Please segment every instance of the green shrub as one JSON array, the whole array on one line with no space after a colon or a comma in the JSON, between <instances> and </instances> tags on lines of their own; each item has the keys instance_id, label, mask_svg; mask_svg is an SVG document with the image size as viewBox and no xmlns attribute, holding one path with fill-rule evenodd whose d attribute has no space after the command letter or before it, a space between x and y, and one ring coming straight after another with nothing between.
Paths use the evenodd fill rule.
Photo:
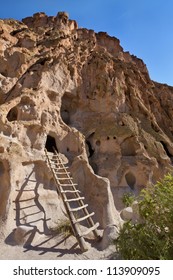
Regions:
<instances>
[{"instance_id":1,"label":"green shrub","mask_svg":"<svg viewBox=\"0 0 173 280\"><path fill-rule=\"evenodd\" d=\"M173 260L173 175L169 173L159 182L155 185L150 186L143 190L140 195L138 199L139 205L139 212L143 223L134 224L130 221L123 224L118 239L115 241L117 250L124 259L134 259L139 260L145 259L150 260L154 259L159 260L164 260L169 259Z\"/></svg>"},{"instance_id":2,"label":"green shrub","mask_svg":"<svg viewBox=\"0 0 173 280\"><path fill-rule=\"evenodd\" d=\"M122 198L122 200L123 204L127 207L132 205L132 204L135 200L135 196L133 194L129 193L125 193Z\"/></svg>"}]
</instances>

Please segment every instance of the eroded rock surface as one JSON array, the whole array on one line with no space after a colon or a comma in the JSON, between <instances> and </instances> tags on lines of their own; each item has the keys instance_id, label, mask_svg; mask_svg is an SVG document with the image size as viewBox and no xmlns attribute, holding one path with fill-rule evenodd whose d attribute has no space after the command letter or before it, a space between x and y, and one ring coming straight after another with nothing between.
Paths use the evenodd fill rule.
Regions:
<instances>
[{"instance_id":1,"label":"eroded rock surface","mask_svg":"<svg viewBox=\"0 0 173 280\"><path fill-rule=\"evenodd\" d=\"M19 22L15 20L0 20L0 163L0 206L1 234L6 237L17 227L23 226L36 227L39 234L48 234L50 229L64 216L64 210L60 199L56 193L56 187L50 171L46 166L44 148L51 149L51 138L55 141L58 151L69 164L73 176L87 200L90 210L94 210L96 219L104 230L108 225L118 226L120 219L119 212L123 207L121 198L126 191L136 194L149 183L153 183L161 177L172 167L173 145L173 127L172 123L173 99L173 87L151 81L146 66L143 61L123 50L118 39L110 36L103 32L96 33L92 30L80 28L74 20L69 20L68 15L62 12L51 18L43 13L38 13Z\"/></svg>"}]
</instances>

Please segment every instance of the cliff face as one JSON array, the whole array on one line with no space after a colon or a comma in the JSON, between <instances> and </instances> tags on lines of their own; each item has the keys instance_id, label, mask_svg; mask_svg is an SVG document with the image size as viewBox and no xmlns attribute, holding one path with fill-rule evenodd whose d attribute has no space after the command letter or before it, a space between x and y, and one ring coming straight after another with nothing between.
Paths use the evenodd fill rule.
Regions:
<instances>
[{"instance_id":1,"label":"cliff face","mask_svg":"<svg viewBox=\"0 0 173 280\"><path fill-rule=\"evenodd\" d=\"M59 13L54 17L48 17L43 13L39 13L20 22L12 19L0 21L0 132L0 214L3 224L2 231L7 235L17 226L24 224L35 224L28 211L34 190L36 213L35 220L41 220L36 224L40 232L45 233L45 220L48 227L57 221L63 213L60 200L55 195L55 185L51 174L45 162L44 148L50 149L51 141L55 141L58 150L69 164L73 177L86 197L90 207L96 214L96 218L104 229L108 224L117 224L119 219L118 210L122 209L121 198L125 192L132 192L136 194L149 183L155 182L172 166L173 144L172 106L173 96L173 87L151 81L146 66L142 60L123 51L118 39L108 36L105 32L96 33L92 30L78 28L77 23L68 19L67 13ZM23 208L20 201L26 204Z\"/></svg>"}]
</instances>

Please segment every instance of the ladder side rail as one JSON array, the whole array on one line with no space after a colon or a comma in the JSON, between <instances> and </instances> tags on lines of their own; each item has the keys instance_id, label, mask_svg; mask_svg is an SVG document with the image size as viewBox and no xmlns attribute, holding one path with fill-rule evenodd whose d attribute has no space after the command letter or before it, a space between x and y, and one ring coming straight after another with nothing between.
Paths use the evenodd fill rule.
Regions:
<instances>
[{"instance_id":1,"label":"ladder side rail","mask_svg":"<svg viewBox=\"0 0 173 280\"><path fill-rule=\"evenodd\" d=\"M73 212L70 211L70 207L68 202L65 202L65 199L67 199L65 193L61 192L63 190L61 186L59 186L60 192L60 195L62 199L63 203L70 221L71 225L72 228L75 236L82 251L84 252L88 250L85 240L82 235L78 224L75 223L75 217L73 213ZM58 184L59 184L56 178L56 174L54 170L53 170L51 166L50 166L54 179L58 186ZM48 163L50 163L50 160L48 156L47 152L46 150L46 155L48 159Z\"/></svg>"},{"instance_id":2,"label":"ladder side rail","mask_svg":"<svg viewBox=\"0 0 173 280\"><path fill-rule=\"evenodd\" d=\"M87 208L82 208L82 210L85 216L88 216L88 218L86 219L88 223L88 224L90 227L94 227L95 224L93 220L89 215L90 214ZM97 229L94 229L93 231L94 235L97 238L95 239L100 239L100 235ZM56 150L55 151L55 152L57 156L58 157L60 162L63 166L64 171L66 172L66 168L64 167L63 163ZM80 206L84 206L85 205L84 201L80 200L79 199L78 203ZM78 198L80 197L79 193L75 193L74 195ZM69 178L69 179L73 185L73 181ZM75 190L76 190L75 186L74 189ZM67 176L69 176L68 173ZM73 186L72 187L73 189Z\"/></svg>"},{"instance_id":3,"label":"ladder side rail","mask_svg":"<svg viewBox=\"0 0 173 280\"><path fill-rule=\"evenodd\" d=\"M48 165L49 165L51 172L53 173L53 177L54 177L54 174L52 170L52 166L51 166L50 158L49 157L46 149L45 149L45 153L48 161ZM58 184L56 185L59 195L61 196L61 191L60 188ZM55 178L54 178L55 179Z\"/></svg>"},{"instance_id":4,"label":"ladder side rail","mask_svg":"<svg viewBox=\"0 0 173 280\"><path fill-rule=\"evenodd\" d=\"M85 239L84 239L80 230L79 225L78 226L75 222L76 220L74 215L72 211L71 213L71 209L68 202L66 201L67 197L66 197L65 193L61 192L61 194L62 200L68 216L69 216L69 218L71 225L72 228L75 236L82 251L84 252L88 249L86 245ZM58 184L57 180L56 179L55 173L53 171L54 175L54 178L57 184ZM61 188L60 186L61 190L64 190Z\"/></svg>"}]
</instances>

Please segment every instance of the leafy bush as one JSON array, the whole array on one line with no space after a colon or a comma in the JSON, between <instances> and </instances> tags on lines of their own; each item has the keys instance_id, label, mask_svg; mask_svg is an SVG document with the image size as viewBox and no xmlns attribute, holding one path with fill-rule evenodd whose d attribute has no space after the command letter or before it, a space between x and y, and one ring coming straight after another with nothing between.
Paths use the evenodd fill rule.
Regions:
<instances>
[{"instance_id":1,"label":"leafy bush","mask_svg":"<svg viewBox=\"0 0 173 280\"><path fill-rule=\"evenodd\" d=\"M132 205L132 204L135 200L135 196L133 194L129 193L125 193L122 198L122 200L123 204L127 207Z\"/></svg>"},{"instance_id":2,"label":"leafy bush","mask_svg":"<svg viewBox=\"0 0 173 280\"><path fill-rule=\"evenodd\" d=\"M143 260L143 259L150 260L154 259L157 260L164 260L169 259L173 260L173 175L169 173L159 182L155 185L150 186L143 190L142 191L138 199L139 205L139 211L142 221L142 222L133 225L131 221L126 222L122 227L118 239L115 241L117 250L124 259L128 259Z\"/></svg>"}]
</instances>

